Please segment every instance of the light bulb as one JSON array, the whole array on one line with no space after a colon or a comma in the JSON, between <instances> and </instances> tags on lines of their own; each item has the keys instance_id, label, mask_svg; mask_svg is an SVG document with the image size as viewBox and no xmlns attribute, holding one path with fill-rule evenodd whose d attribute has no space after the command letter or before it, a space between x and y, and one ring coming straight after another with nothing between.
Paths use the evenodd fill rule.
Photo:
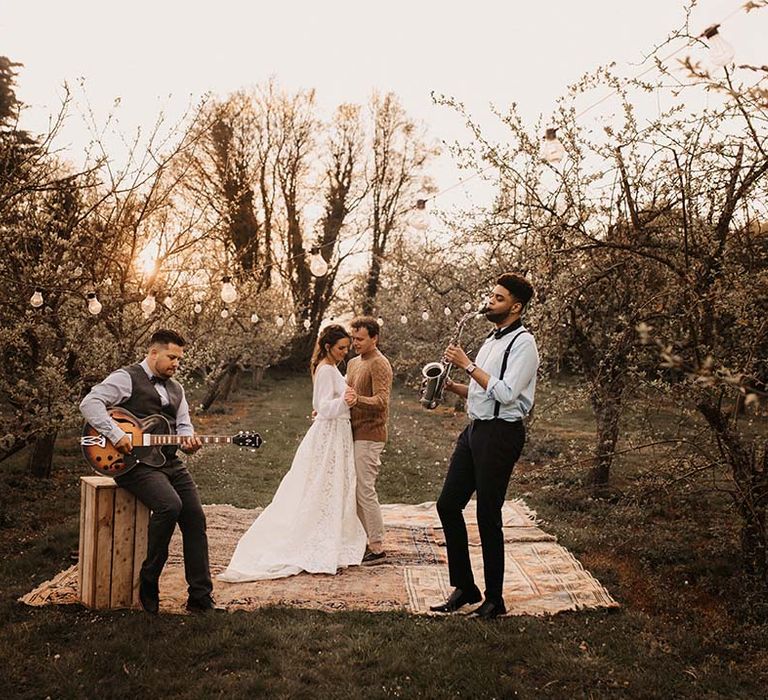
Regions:
<instances>
[{"instance_id":1,"label":"light bulb","mask_svg":"<svg viewBox=\"0 0 768 700\"><path fill-rule=\"evenodd\" d=\"M557 129L553 128L546 129L544 140L541 149L541 157L547 162L551 164L560 162L565 156L565 150L557 135Z\"/></svg>"},{"instance_id":2,"label":"light bulb","mask_svg":"<svg viewBox=\"0 0 768 700\"><path fill-rule=\"evenodd\" d=\"M311 255L310 260L310 272L316 277L322 277L327 274L329 268L327 263L317 250L314 250Z\"/></svg>"},{"instance_id":3,"label":"light bulb","mask_svg":"<svg viewBox=\"0 0 768 700\"><path fill-rule=\"evenodd\" d=\"M196 303L193 308L194 313L196 314L200 314L202 311L202 306L200 303Z\"/></svg>"},{"instance_id":4,"label":"light bulb","mask_svg":"<svg viewBox=\"0 0 768 700\"><path fill-rule=\"evenodd\" d=\"M400 323L404 325L408 323L408 319L406 315L401 315L400 318Z\"/></svg>"},{"instance_id":5,"label":"light bulb","mask_svg":"<svg viewBox=\"0 0 768 700\"><path fill-rule=\"evenodd\" d=\"M81 276L83 271L81 266L77 266L73 271L72 275L76 278Z\"/></svg>"},{"instance_id":6,"label":"light bulb","mask_svg":"<svg viewBox=\"0 0 768 700\"><path fill-rule=\"evenodd\" d=\"M259 317L257 313L255 312L251 315L250 320L252 324L254 324L258 323L259 319Z\"/></svg>"},{"instance_id":7,"label":"light bulb","mask_svg":"<svg viewBox=\"0 0 768 700\"><path fill-rule=\"evenodd\" d=\"M284 326L285 322L285 321L282 315L278 315L276 319L276 324L278 328L282 328Z\"/></svg>"},{"instance_id":8,"label":"light bulb","mask_svg":"<svg viewBox=\"0 0 768 700\"><path fill-rule=\"evenodd\" d=\"M102 310L102 305L99 301L95 292L91 292L86 295L88 302L88 311L93 315L98 315Z\"/></svg>"},{"instance_id":9,"label":"light bulb","mask_svg":"<svg viewBox=\"0 0 768 700\"><path fill-rule=\"evenodd\" d=\"M108 277L105 278L103 283L105 287L106 286L110 286L114 283L113 282L112 278L108 276Z\"/></svg>"},{"instance_id":10,"label":"light bulb","mask_svg":"<svg viewBox=\"0 0 768 700\"><path fill-rule=\"evenodd\" d=\"M310 319L304 319L303 324L303 328L304 326L305 330L309 330L311 326L311 322Z\"/></svg>"},{"instance_id":11,"label":"light bulb","mask_svg":"<svg viewBox=\"0 0 768 700\"><path fill-rule=\"evenodd\" d=\"M165 307L169 310L172 310L174 306L174 302L171 296L166 296L163 303Z\"/></svg>"},{"instance_id":12,"label":"light bulb","mask_svg":"<svg viewBox=\"0 0 768 700\"><path fill-rule=\"evenodd\" d=\"M426 309L422 312L421 316L424 321L428 321L430 316L429 317L429 313Z\"/></svg>"},{"instance_id":13,"label":"light bulb","mask_svg":"<svg viewBox=\"0 0 768 700\"><path fill-rule=\"evenodd\" d=\"M384 319L382 317L378 317L376 320L378 325L381 327L383 327L384 323Z\"/></svg>"},{"instance_id":14,"label":"light bulb","mask_svg":"<svg viewBox=\"0 0 768 700\"><path fill-rule=\"evenodd\" d=\"M719 34L719 25L713 25L705 30L703 34L709 47L708 61L715 67L721 68L733 62L735 54L733 47Z\"/></svg>"},{"instance_id":15,"label":"light bulb","mask_svg":"<svg viewBox=\"0 0 768 700\"><path fill-rule=\"evenodd\" d=\"M143 312L147 317L151 315L155 310L156 306L156 302L154 294L150 292L141 303L141 307Z\"/></svg>"},{"instance_id":16,"label":"light bulb","mask_svg":"<svg viewBox=\"0 0 768 700\"><path fill-rule=\"evenodd\" d=\"M223 277L222 283L221 296L222 301L226 304L232 303L236 300L238 295L237 291L231 282L230 277Z\"/></svg>"},{"instance_id":17,"label":"light bulb","mask_svg":"<svg viewBox=\"0 0 768 700\"><path fill-rule=\"evenodd\" d=\"M221 318L224 319L228 318L229 314L229 312L227 308L226 307L222 309L220 313Z\"/></svg>"},{"instance_id":18,"label":"light bulb","mask_svg":"<svg viewBox=\"0 0 768 700\"><path fill-rule=\"evenodd\" d=\"M452 310L447 306L444 308L444 312L445 316L449 316L452 314Z\"/></svg>"},{"instance_id":19,"label":"light bulb","mask_svg":"<svg viewBox=\"0 0 768 700\"><path fill-rule=\"evenodd\" d=\"M43 305L44 301L42 293L40 289L36 288L34 292L29 301L32 307L37 308Z\"/></svg>"},{"instance_id":20,"label":"light bulb","mask_svg":"<svg viewBox=\"0 0 768 700\"><path fill-rule=\"evenodd\" d=\"M468 301L464 303L463 308L467 312L473 309L471 302Z\"/></svg>"},{"instance_id":21,"label":"light bulb","mask_svg":"<svg viewBox=\"0 0 768 700\"><path fill-rule=\"evenodd\" d=\"M408 223L415 229L421 231L426 231L430 225L430 218L429 213L426 208L427 199L417 199L415 208L410 213L408 217Z\"/></svg>"}]
</instances>

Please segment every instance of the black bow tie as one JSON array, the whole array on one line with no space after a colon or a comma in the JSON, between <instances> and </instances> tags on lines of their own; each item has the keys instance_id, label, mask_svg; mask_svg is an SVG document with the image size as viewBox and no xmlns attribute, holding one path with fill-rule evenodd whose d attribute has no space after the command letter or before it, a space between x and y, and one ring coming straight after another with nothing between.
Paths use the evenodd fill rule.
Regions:
<instances>
[{"instance_id":1,"label":"black bow tie","mask_svg":"<svg viewBox=\"0 0 768 700\"><path fill-rule=\"evenodd\" d=\"M507 326L490 332L486 338L490 338L499 339L512 332L522 327L522 321L519 319Z\"/></svg>"},{"instance_id":2,"label":"black bow tie","mask_svg":"<svg viewBox=\"0 0 768 700\"><path fill-rule=\"evenodd\" d=\"M154 375L150 377L150 380L152 384L159 384L165 386L167 380L163 378Z\"/></svg>"}]
</instances>

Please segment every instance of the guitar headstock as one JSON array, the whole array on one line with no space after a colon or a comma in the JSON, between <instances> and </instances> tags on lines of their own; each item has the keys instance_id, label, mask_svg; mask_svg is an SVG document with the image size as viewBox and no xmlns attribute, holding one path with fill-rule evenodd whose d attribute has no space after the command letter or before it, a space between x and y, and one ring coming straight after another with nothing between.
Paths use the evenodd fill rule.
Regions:
<instances>
[{"instance_id":1,"label":"guitar headstock","mask_svg":"<svg viewBox=\"0 0 768 700\"><path fill-rule=\"evenodd\" d=\"M263 440L259 433L251 431L239 431L232 439L233 444L243 447L253 449L259 448L263 444Z\"/></svg>"}]
</instances>

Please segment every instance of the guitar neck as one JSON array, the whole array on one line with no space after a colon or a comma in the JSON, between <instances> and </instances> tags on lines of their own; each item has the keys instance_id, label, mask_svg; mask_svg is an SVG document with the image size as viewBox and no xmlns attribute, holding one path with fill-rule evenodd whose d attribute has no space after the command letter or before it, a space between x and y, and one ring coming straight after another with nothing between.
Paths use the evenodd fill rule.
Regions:
<instances>
[{"instance_id":1,"label":"guitar neck","mask_svg":"<svg viewBox=\"0 0 768 700\"><path fill-rule=\"evenodd\" d=\"M169 435L144 434L144 446L167 445L179 445L183 444L191 436ZM230 444L234 441L232 436L197 435L197 439L203 444Z\"/></svg>"}]
</instances>

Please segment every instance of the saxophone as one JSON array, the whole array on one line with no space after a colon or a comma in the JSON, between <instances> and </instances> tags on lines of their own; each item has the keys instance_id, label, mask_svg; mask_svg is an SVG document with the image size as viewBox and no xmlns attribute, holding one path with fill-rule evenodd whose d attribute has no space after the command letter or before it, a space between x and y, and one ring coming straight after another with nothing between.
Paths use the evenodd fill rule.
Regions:
<instances>
[{"instance_id":1,"label":"saxophone","mask_svg":"<svg viewBox=\"0 0 768 700\"><path fill-rule=\"evenodd\" d=\"M446 382L453 367L452 363L438 362L427 363L422 369L422 380L420 396L420 403L427 409L434 409L443 401ZM463 315L457 323L454 333L449 342L452 346L458 344L465 324L472 318L477 318L483 316L488 308L484 305L479 309L470 311Z\"/></svg>"}]
</instances>

